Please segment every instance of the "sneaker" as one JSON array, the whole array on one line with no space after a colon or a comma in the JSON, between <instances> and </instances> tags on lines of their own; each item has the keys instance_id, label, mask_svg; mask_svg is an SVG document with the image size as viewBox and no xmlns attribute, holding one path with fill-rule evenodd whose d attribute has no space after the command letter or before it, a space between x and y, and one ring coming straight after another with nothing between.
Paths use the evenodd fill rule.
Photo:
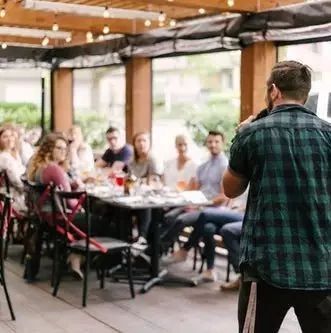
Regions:
<instances>
[{"instance_id":1,"label":"sneaker","mask_svg":"<svg viewBox=\"0 0 331 333\"><path fill-rule=\"evenodd\" d=\"M201 275L203 281L206 282L215 282L219 279L218 278L216 271L212 270L208 270L204 271Z\"/></svg>"},{"instance_id":2,"label":"sneaker","mask_svg":"<svg viewBox=\"0 0 331 333\"><path fill-rule=\"evenodd\" d=\"M144 237L140 236L138 239L138 241L132 244L132 248L139 251L143 251L147 249L148 245L147 241Z\"/></svg>"},{"instance_id":3,"label":"sneaker","mask_svg":"<svg viewBox=\"0 0 331 333\"><path fill-rule=\"evenodd\" d=\"M240 282L241 280L240 275L239 277L232 281L223 283L220 286L220 290L223 291L235 291L239 290L240 286Z\"/></svg>"},{"instance_id":4,"label":"sneaker","mask_svg":"<svg viewBox=\"0 0 331 333\"><path fill-rule=\"evenodd\" d=\"M177 251L170 256L166 257L163 260L162 258L162 263L166 265L174 264L178 263L185 262L187 258L187 256L188 252L182 249Z\"/></svg>"}]
</instances>

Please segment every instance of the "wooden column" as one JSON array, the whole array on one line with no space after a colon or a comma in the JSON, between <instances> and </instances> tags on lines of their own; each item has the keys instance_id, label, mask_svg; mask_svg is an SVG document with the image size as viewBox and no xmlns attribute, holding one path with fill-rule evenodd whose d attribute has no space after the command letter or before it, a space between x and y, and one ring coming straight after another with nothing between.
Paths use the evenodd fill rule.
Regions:
<instances>
[{"instance_id":1,"label":"wooden column","mask_svg":"<svg viewBox=\"0 0 331 333\"><path fill-rule=\"evenodd\" d=\"M258 113L266 107L265 99L266 89L266 82L270 74L272 68L276 62L276 46L271 42L259 42L261 43L256 43L242 50L241 59L241 110L240 121L244 120L250 115Z\"/></svg>"},{"instance_id":2,"label":"wooden column","mask_svg":"<svg viewBox=\"0 0 331 333\"><path fill-rule=\"evenodd\" d=\"M147 58L132 58L126 65L126 140L131 143L133 135L138 132L145 131L151 132L152 124L152 60Z\"/></svg>"},{"instance_id":3,"label":"wooden column","mask_svg":"<svg viewBox=\"0 0 331 333\"><path fill-rule=\"evenodd\" d=\"M59 131L66 131L72 126L73 122L73 73L72 69L58 69L51 72L51 126L52 130Z\"/></svg>"}]
</instances>

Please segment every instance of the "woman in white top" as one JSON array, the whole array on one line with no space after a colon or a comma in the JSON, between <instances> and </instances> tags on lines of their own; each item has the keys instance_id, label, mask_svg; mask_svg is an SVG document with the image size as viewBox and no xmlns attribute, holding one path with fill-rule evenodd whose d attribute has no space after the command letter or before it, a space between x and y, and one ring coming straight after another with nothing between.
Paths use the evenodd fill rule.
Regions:
<instances>
[{"instance_id":1,"label":"woman in white top","mask_svg":"<svg viewBox=\"0 0 331 333\"><path fill-rule=\"evenodd\" d=\"M165 164L164 175L164 181L165 185L171 189L181 191L186 190L194 188L194 182L195 184L197 166L194 162L188 155L188 141L186 136L182 135L178 135L175 140L175 144L178 154L177 158L169 161Z\"/></svg>"},{"instance_id":2,"label":"woman in white top","mask_svg":"<svg viewBox=\"0 0 331 333\"><path fill-rule=\"evenodd\" d=\"M94 158L92 149L88 143L84 142L81 128L76 125L69 130L68 134L69 148L69 152L70 168L73 174L78 175L76 176L82 177L85 172L87 177L89 173L94 170Z\"/></svg>"},{"instance_id":3,"label":"woman in white top","mask_svg":"<svg viewBox=\"0 0 331 333\"><path fill-rule=\"evenodd\" d=\"M25 168L22 163L21 159L16 149L15 130L13 126L7 125L0 128L0 171L6 171L9 180L10 186L11 194L14 200L13 206L16 210L21 211L26 209L23 192L23 184L20 178L25 172ZM5 186L1 183L1 187Z\"/></svg>"}]
</instances>

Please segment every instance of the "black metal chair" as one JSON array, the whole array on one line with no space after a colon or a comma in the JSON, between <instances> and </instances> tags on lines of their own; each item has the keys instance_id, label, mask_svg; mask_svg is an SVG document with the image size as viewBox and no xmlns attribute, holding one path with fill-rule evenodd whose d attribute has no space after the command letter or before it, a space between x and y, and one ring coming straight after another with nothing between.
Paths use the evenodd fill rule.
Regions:
<instances>
[{"instance_id":1,"label":"black metal chair","mask_svg":"<svg viewBox=\"0 0 331 333\"><path fill-rule=\"evenodd\" d=\"M46 243L48 256L52 257L51 244L54 238L54 228L55 226L53 213L54 209L53 210L54 203L53 198L54 186L51 184L45 185L26 180L23 181L26 191L26 195L28 211L28 226L26 234L24 251L23 256L25 260L25 267L24 278L29 282L33 282L35 279L39 271L42 248L44 243ZM53 259L51 283L52 287L54 284L54 279L55 263ZM48 205L49 207L48 212L44 207Z\"/></svg>"},{"instance_id":2,"label":"black metal chair","mask_svg":"<svg viewBox=\"0 0 331 333\"><path fill-rule=\"evenodd\" d=\"M107 268L107 257L113 254L122 253L122 265L126 267L131 296L133 299L135 295L134 287L133 283L131 264L131 250L129 244L120 240L106 237L91 237L91 226L89 197L86 192L67 192L55 191L56 215L57 240L55 247L56 276L53 296L57 295L62 275L66 260L66 255L69 253L79 254L85 258L85 266L83 282L82 306L85 307L87 303L88 282L91 256L99 256L100 268L100 288L104 288L105 272ZM74 221L77 214L83 215L84 226L85 232L75 225ZM68 204L69 200L75 200L76 204L74 208L68 209ZM58 213L58 212L60 212L60 219Z\"/></svg>"},{"instance_id":3,"label":"black metal chair","mask_svg":"<svg viewBox=\"0 0 331 333\"><path fill-rule=\"evenodd\" d=\"M3 244L4 240L6 239L8 224L11 218L11 199L7 194L0 193L0 283L4 290L7 302L10 312L12 320L15 320L15 315L12 306L6 283L5 274Z\"/></svg>"},{"instance_id":4,"label":"black metal chair","mask_svg":"<svg viewBox=\"0 0 331 333\"><path fill-rule=\"evenodd\" d=\"M14 240L14 222L16 221L18 225L18 230L22 232L23 234L24 227L27 221L27 219L25 215L20 212L17 211L13 208L12 207L10 221L8 221L8 226L7 235L4 246L4 259L6 260L8 255L8 251L9 245L11 239ZM11 194L10 187L10 181L7 174L6 170L2 170L0 173L0 184L4 189L6 194L10 196Z\"/></svg>"}]
</instances>

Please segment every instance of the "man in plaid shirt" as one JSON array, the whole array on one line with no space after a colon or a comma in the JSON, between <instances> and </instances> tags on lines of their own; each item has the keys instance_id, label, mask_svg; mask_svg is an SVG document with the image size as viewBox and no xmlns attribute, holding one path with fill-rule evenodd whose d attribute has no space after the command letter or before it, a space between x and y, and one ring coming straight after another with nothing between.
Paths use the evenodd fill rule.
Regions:
<instances>
[{"instance_id":1,"label":"man in plaid shirt","mask_svg":"<svg viewBox=\"0 0 331 333\"><path fill-rule=\"evenodd\" d=\"M294 61L285 61L275 65L267 82L268 115L241 128L233 142L229 165L223 180L225 194L231 198L238 196L250 185L248 202L242 230L240 264L242 276L238 315L240 332L270 333L278 332L288 309L293 306L303 332L320 333L331 333L331 125L317 117L314 113L304 107L311 87L311 73L308 67Z\"/></svg>"}]
</instances>

